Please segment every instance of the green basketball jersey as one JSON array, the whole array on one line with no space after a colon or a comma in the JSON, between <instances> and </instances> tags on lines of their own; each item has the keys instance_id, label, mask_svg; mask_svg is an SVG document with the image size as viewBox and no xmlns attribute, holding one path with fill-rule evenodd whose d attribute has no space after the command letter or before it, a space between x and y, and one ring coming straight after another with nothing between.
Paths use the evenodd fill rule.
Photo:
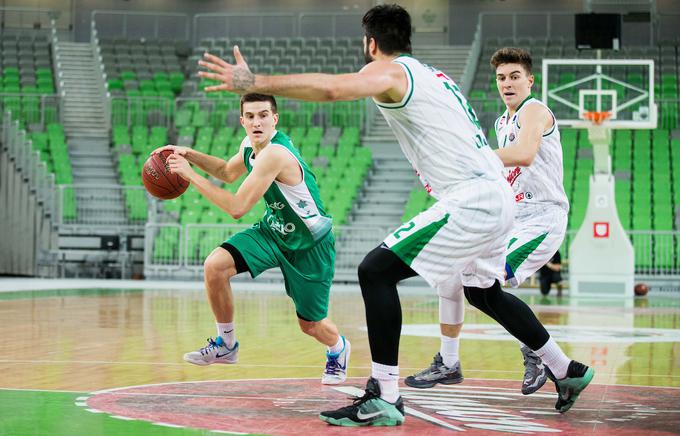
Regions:
<instances>
[{"instance_id":1,"label":"green basketball jersey","mask_svg":"<svg viewBox=\"0 0 680 436\"><path fill-rule=\"evenodd\" d=\"M331 231L332 223L331 218L326 212L320 196L315 177L301 157L298 150L294 147L289 137L281 132L275 131L268 147L282 147L292 154L298 162L303 172L303 180L300 184L293 186L285 184L275 180L265 193L263 198L266 204L266 209L260 225L272 232L280 248L289 251L308 249L313 246ZM249 173L253 171L253 165L256 165L256 157L250 141L247 137L243 152L244 163Z\"/></svg>"}]
</instances>

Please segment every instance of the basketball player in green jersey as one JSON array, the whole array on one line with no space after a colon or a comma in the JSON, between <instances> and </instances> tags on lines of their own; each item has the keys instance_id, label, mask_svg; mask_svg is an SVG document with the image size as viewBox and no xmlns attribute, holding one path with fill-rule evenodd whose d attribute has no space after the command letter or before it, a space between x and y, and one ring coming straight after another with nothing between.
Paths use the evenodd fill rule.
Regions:
<instances>
[{"instance_id":1,"label":"basketball player in green jersey","mask_svg":"<svg viewBox=\"0 0 680 436\"><path fill-rule=\"evenodd\" d=\"M326 214L314 176L288 137L276 129L278 118L276 102L272 95L248 94L241 97L241 122L247 133L237 154L226 161L186 147L167 146L155 151L170 149L175 152L167 158L170 170L190 182L203 196L235 218L242 217L260 198L266 202L266 211L262 219L252 227L234 235L214 250L205 261L205 284L210 304L216 320L218 335L215 340L209 338L207 346L184 355L184 360L197 365L207 365L215 363L232 364L237 362L239 344L236 340L234 322L234 300L229 279L237 274L248 271L253 278L268 269L279 267L284 275L286 292L294 302L301 330L328 347L326 367L322 377L323 384L337 384L345 381L351 343L338 333L337 327L327 318L330 288L334 272L335 251L331 217ZM190 162L214 177L228 183L233 183L243 175L249 173L235 194L214 185L191 168Z\"/></svg>"},{"instance_id":2,"label":"basketball player in green jersey","mask_svg":"<svg viewBox=\"0 0 680 436\"><path fill-rule=\"evenodd\" d=\"M363 17L365 66L357 73L334 75L327 74L255 75L249 69L238 48L234 48L235 65L208 54L198 64L210 71L200 71L199 76L221 82L205 91L259 92L312 101L338 101L371 97L395 134L401 148L428 191L438 202L388 235L380 245L367 254L357 270L364 303L372 365L364 396L346 407L321 413L320 418L330 424L344 426L395 426L405 422L404 405L399 393L399 375L398 356L402 317L397 285L403 279L419 275L441 293L462 280L465 297L471 304L496 320L510 333L535 352L553 373L559 397L555 407L561 412L568 411L595 374L592 369L567 357L526 304L500 287L504 279L505 249L513 222L515 207L513 191L503 176L503 163L489 147L474 111L454 81L445 74L411 56L411 18L407 11L397 5L381 4L370 9Z\"/></svg>"}]
</instances>

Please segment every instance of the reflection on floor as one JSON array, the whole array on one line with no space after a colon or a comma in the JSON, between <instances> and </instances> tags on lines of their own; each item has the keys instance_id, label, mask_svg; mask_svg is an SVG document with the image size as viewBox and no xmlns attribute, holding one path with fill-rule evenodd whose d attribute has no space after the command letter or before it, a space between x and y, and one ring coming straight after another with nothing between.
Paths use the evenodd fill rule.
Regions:
<instances>
[{"instance_id":1,"label":"reflection on floor","mask_svg":"<svg viewBox=\"0 0 680 436\"><path fill-rule=\"evenodd\" d=\"M49 424L67 432L69 423L94 419L82 407L91 407L91 392L131 386L220 380L267 379L310 379L297 388L310 397L321 388L316 386L325 362L325 348L298 330L294 307L283 291L236 291L236 330L241 346L238 365L199 367L182 362L182 353L204 346L206 338L215 335L214 321L203 292L195 289L129 290L67 289L0 293L0 434L16 429L31 432L40 408L54 410ZM680 387L680 298L650 296L627 305L609 301L544 298L529 294L523 296L568 355L596 368L595 383L602 385L630 385L634 388L600 388L585 391L584 404L599 413L582 415L580 421L605 421L608 400L645 406L655 398L680 399L680 390L641 387ZM518 344L489 318L473 308L467 308L460 356L467 381L450 398L458 397L491 390L518 394L523 368ZM413 292L402 294L403 322L400 356L402 377L425 367L439 347L437 300L433 293ZM330 316L353 344L350 376L357 377L350 385L361 386L369 371L370 363L362 299L357 291L333 293ZM465 415L459 412L469 406L436 408L422 398L404 395L418 413L432 412L452 426L465 426ZM641 428L653 421L618 417L607 425L590 423L602 431L618 428L619 432ZM549 416L555 392L548 385L540 393L545 396L545 410L536 405L539 400L515 397L519 405ZM280 427L221 427L216 429L284 434ZM665 411L665 427L647 427L659 430L679 427L680 411ZM37 393L16 390L74 391L73 401L65 391L46 401ZM322 390L325 399L342 403L346 396L339 391ZM587 431L583 428L558 426L562 431ZM61 395L74 409L59 407ZM478 418L467 430L484 428ZM630 406L640 417L650 412ZM266 397L267 383L261 384L260 396ZM151 432L147 427L134 427L133 432ZM504 407L503 402L494 404L495 409ZM79 401L79 392L88 397ZM122 421L114 425L133 425Z\"/></svg>"}]
</instances>

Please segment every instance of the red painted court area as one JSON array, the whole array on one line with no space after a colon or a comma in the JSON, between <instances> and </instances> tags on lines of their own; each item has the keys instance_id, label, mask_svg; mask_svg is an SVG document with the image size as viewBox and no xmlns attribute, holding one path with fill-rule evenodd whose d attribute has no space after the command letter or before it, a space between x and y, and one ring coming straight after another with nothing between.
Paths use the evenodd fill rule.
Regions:
<instances>
[{"instance_id":1,"label":"red painted court area","mask_svg":"<svg viewBox=\"0 0 680 436\"><path fill-rule=\"evenodd\" d=\"M349 404L350 396L364 393L360 388L365 380L356 378L343 385L334 387L322 386L317 379L287 379L190 382L130 387L93 393L86 401L88 409L121 417L144 420L169 425L222 431L281 435L320 434L395 434L442 435L464 431L469 435L514 433L533 434L546 433L616 435L676 435L680 426L680 389L653 387L590 385L573 408L565 414L558 414L553 407L556 397L550 381L539 393L524 397L519 391L517 382L496 380L467 380L460 385L421 390L402 387L407 415L405 425L394 428L352 428L332 427L317 418L319 411L332 409Z\"/></svg>"}]
</instances>

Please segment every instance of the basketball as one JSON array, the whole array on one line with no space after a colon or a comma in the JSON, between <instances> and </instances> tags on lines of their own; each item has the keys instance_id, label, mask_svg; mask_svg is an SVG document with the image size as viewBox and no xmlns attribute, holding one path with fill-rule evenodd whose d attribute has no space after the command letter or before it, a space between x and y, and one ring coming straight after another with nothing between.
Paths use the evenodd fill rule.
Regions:
<instances>
[{"instance_id":1,"label":"basketball","mask_svg":"<svg viewBox=\"0 0 680 436\"><path fill-rule=\"evenodd\" d=\"M189 183L177 174L172 174L166 162L167 157L173 152L169 150L165 150L151 155L146 161L142 169L142 181L147 191L156 198L167 200L177 198L185 192L189 185Z\"/></svg>"},{"instance_id":2,"label":"basketball","mask_svg":"<svg viewBox=\"0 0 680 436\"><path fill-rule=\"evenodd\" d=\"M644 283L639 283L634 286L634 292L636 296L646 296L649 290L648 286Z\"/></svg>"}]
</instances>

